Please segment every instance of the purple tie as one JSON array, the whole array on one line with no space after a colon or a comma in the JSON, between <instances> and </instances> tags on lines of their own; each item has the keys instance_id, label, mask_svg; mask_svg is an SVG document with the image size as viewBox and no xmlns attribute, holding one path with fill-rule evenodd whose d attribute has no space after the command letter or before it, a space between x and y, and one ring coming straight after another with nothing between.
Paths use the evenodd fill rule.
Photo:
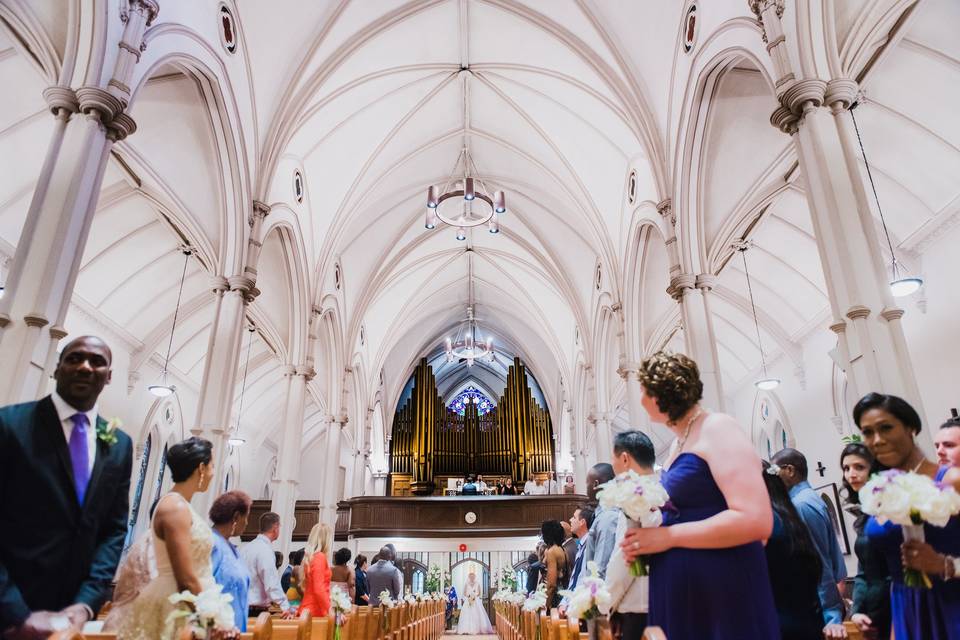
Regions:
<instances>
[{"instance_id":1,"label":"purple tie","mask_svg":"<svg viewBox=\"0 0 960 640\"><path fill-rule=\"evenodd\" d=\"M89 465L89 458L87 438L88 418L84 413L77 413L70 417L74 425L69 442L69 449L74 475L74 482L77 494L78 501L82 506L89 479L90 474Z\"/></svg>"}]
</instances>

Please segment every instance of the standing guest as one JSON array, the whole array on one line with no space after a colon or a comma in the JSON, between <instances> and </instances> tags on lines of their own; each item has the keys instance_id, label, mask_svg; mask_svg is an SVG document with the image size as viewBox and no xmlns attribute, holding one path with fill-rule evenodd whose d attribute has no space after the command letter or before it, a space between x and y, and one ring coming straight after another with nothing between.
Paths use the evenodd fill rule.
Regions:
<instances>
[{"instance_id":1,"label":"standing guest","mask_svg":"<svg viewBox=\"0 0 960 640\"><path fill-rule=\"evenodd\" d=\"M812 488L807 480L808 468L806 457L796 449L786 448L776 453L771 461L779 467L779 475L788 489L792 501L811 534L815 547L820 555L822 566L819 592L827 637L845 637L844 632L836 627L843 622L844 608L838 585L847 577L846 568L844 560L826 504Z\"/></svg>"},{"instance_id":2,"label":"standing guest","mask_svg":"<svg viewBox=\"0 0 960 640\"><path fill-rule=\"evenodd\" d=\"M855 553L858 559L858 572L854 580L852 612L851 619L869 640L889 639L891 635L890 578L883 555L869 540L863 531L869 517L860 510L859 492L868 480L875 463L872 455L864 444L852 443L845 446L841 454L840 461L843 477L842 482L847 494L847 508L854 516L854 526L857 536L854 546Z\"/></svg>"},{"instance_id":3,"label":"standing guest","mask_svg":"<svg viewBox=\"0 0 960 640\"><path fill-rule=\"evenodd\" d=\"M577 540L577 551L573 565L569 587L571 591L575 589L581 576L586 566L586 544L589 531L595 519L594 511L591 507L585 506L575 510L570 519L570 523L572 534Z\"/></svg>"},{"instance_id":4,"label":"standing guest","mask_svg":"<svg viewBox=\"0 0 960 640\"><path fill-rule=\"evenodd\" d=\"M461 495L468 496L468 495L473 496L478 495L479 489L474 477L471 475L466 478L466 480L462 486Z\"/></svg>"},{"instance_id":5,"label":"standing guest","mask_svg":"<svg viewBox=\"0 0 960 640\"><path fill-rule=\"evenodd\" d=\"M320 523L313 526L304 550L303 573L304 577L303 588L304 594L298 614L309 611L313 617L325 617L329 613L330 605L331 570L328 558L332 541L332 533L328 525Z\"/></svg>"},{"instance_id":6,"label":"standing guest","mask_svg":"<svg viewBox=\"0 0 960 640\"><path fill-rule=\"evenodd\" d=\"M574 481L573 476L567 474L563 488L563 494L576 494L576 489Z\"/></svg>"},{"instance_id":7,"label":"standing guest","mask_svg":"<svg viewBox=\"0 0 960 640\"><path fill-rule=\"evenodd\" d=\"M543 563L546 568L545 582L546 586L546 602L547 614L549 615L552 608L556 607L560 601L559 591L567 589L569 582L570 568L567 563L566 554L562 548L563 536L563 530L558 520L546 520L541 527L541 534L546 547L543 556Z\"/></svg>"},{"instance_id":8,"label":"standing guest","mask_svg":"<svg viewBox=\"0 0 960 640\"><path fill-rule=\"evenodd\" d=\"M620 511L617 521L614 549L607 565L605 582L612 601L610 623L616 637L629 638L640 638L646 625L649 605L649 580L648 576L636 577L631 575L628 565L624 560L621 545L627 529L627 517ZM612 465L617 475L632 471L640 475L653 475L656 458L654 445L647 435L637 429L618 433L614 439Z\"/></svg>"},{"instance_id":9,"label":"standing guest","mask_svg":"<svg viewBox=\"0 0 960 640\"><path fill-rule=\"evenodd\" d=\"M516 495L516 488L513 483L512 478L507 478L505 481L503 486L500 491L500 495Z\"/></svg>"},{"instance_id":10,"label":"standing guest","mask_svg":"<svg viewBox=\"0 0 960 640\"><path fill-rule=\"evenodd\" d=\"M249 596L249 616L255 617L264 611L268 611L272 603L277 603L287 617L292 616L292 609L281 587L279 574L276 568L272 543L278 539L280 530L280 516L273 512L267 512L259 517L259 535L253 540L241 547L240 554L247 566L251 577Z\"/></svg>"},{"instance_id":11,"label":"standing guest","mask_svg":"<svg viewBox=\"0 0 960 640\"><path fill-rule=\"evenodd\" d=\"M158 501L151 521L151 534L154 538L157 575L140 593L132 604L130 615L120 621L117 636L124 640L172 640L178 636L183 620L172 619L169 615L175 608L169 597L185 590L197 595L215 584L212 567L212 554L214 535L204 518L193 509L190 503L196 493L206 491L212 481L214 470L212 444L203 438L192 437L169 448L166 458L174 484L171 490Z\"/></svg>"},{"instance_id":12,"label":"standing guest","mask_svg":"<svg viewBox=\"0 0 960 640\"><path fill-rule=\"evenodd\" d=\"M241 491L230 491L219 496L210 508L209 515L213 524L214 542L211 559L214 580L223 587L223 592L231 595L233 599L231 605L234 610L236 627L241 631L246 631L248 612L247 605L250 581L250 575L245 562L240 557L238 549L229 541L230 538L243 532L246 527L252 502L248 494Z\"/></svg>"},{"instance_id":13,"label":"standing guest","mask_svg":"<svg viewBox=\"0 0 960 640\"><path fill-rule=\"evenodd\" d=\"M955 417L948 420L941 425L934 437L934 442L938 458L938 461L941 466L949 466L960 467L960 418Z\"/></svg>"},{"instance_id":14,"label":"standing guest","mask_svg":"<svg viewBox=\"0 0 960 640\"><path fill-rule=\"evenodd\" d=\"M288 563L281 575L281 589L286 593L289 591L294 573L296 551L292 551L288 553Z\"/></svg>"},{"instance_id":15,"label":"standing guest","mask_svg":"<svg viewBox=\"0 0 960 640\"><path fill-rule=\"evenodd\" d=\"M891 578L891 609L893 633L897 640L955 640L960 638L960 583L957 560L960 555L960 516L953 516L944 528L924 525L925 543L903 541L901 527L890 522L880 525L874 517L870 517L864 530L871 544L884 555ZM960 489L960 467L941 467L927 459L915 439L922 429L920 417L911 405L897 396L875 393L869 393L854 406L853 418L861 432L864 443L882 467L925 475L941 483ZM931 577L932 589L906 588L903 579L903 567L926 571Z\"/></svg>"},{"instance_id":16,"label":"standing guest","mask_svg":"<svg viewBox=\"0 0 960 640\"><path fill-rule=\"evenodd\" d=\"M396 600L402 592L403 585L402 574L392 561L393 555L391 548L385 545L378 553L379 560L370 567L367 572L367 579L370 597L370 605L375 606L380 606L379 594L386 589L392 599Z\"/></svg>"},{"instance_id":17,"label":"standing guest","mask_svg":"<svg viewBox=\"0 0 960 640\"><path fill-rule=\"evenodd\" d=\"M534 474L530 473L528 479L524 485L523 495L534 495L537 490L536 485L537 485Z\"/></svg>"},{"instance_id":18,"label":"standing guest","mask_svg":"<svg viewBox=\"0 0 960 640\"><path fill-rule=\"evenodd\" d=\"M536 591L544 566L536 552L528 554L528 563L525 588L527 595Z\"/></svg>"},{"instance_id":19,"label":"standing guest","mask_svg":"<svg viewBox=\"0 0 960 640\"><path fill-rule=\"evenodd\" d=\"M772 506L774 522L772 534L765 547L769 576L778 616L782 640L816 640L823 635L823 615L818 590L822 569L822 562L808 530L791 499L785 483L779 476L779 468L763 461L763 477Z\"/></svg>"},{"instance_id":20,"label":"standing guest","mask_svg":"<svg viewBox=\"0 0 960 640\"><path fill-rule=\"evenodd\" d=\"M40 400L0 408L0 537L0 633L11 640L45 636L60 628L76 627L93 618L108 597L126 534L132 458L132 440L121 430L112 428L99 412L98 397L111 377L112 353L103 340L86 335L69 342L61 352L54 374L56 391Z\"/></svg>"},{"instance_id":21,"label":"standing guest","mask_svg":"<svg viewBox=\"0 0 960 640\"><path fill-rule=\"evenodd\" d=\"M364 606L369 604L369 589L367 581L366 573L368 562L367 558L364 554L359 554L355 560L355 596L354 601L357 606Z\"/></svg>"},{"instance_id":22,"label":"standing guest","mask_svg":"<svg viewBox=\"0 0 960 640\"><path fill-rule=\"evenodd\" d=\"M304 553L304 549L300 549L290 553L291 570L288 588L284 591L292 609L299 606L303 596L302 588L303 582L303 571L302 564Z\"/></svg>"},{"instance_id":23,"label":"standing guest","mask_svg":"<svg viewBox=\"0 0 960 640\"><path fill-rule=\"evenodd\" d=\"M565 521L561 521L561 526L563 527L565 535L563 545L564 550L567 555L568 565L572 569L575 563L577 552L577 539L573 534L572 528L569 520Z\"/></svg>"},{"instance_id":24,"label":"standing guest","mask_svg":"<svg viewBox=\"0 0 960 640\"><path fill-rule=\"evenodd\" d=\"M664 512L664 527L631 529L625 534L622 546L627 562L641 555L649 556L651 574L649 625L659 625L670 640L766 640L777 637L779 629L762 542L772 534L772 510L762 478L760 461L743 428L727 415L705 412L700 406L703 388L696 363L682 354L659 352L642 362L639 376L644 391L641 401L652 421L664 424L678 436L671 448L661 480L675 508ZM699 613L691 616L690 603L695 603Z\"/></svg>"},{"instance_id":25,"label":"standing guest","mask_svg":"<svg viewBox=\"0 0 960 640\"><path fill-rule=\"evenodd\" d=\"M352 554L348 548L341 548L334 553L334 564L331 574L331 588L336 585L349 595L351 602L356 598L356 579L354 570L347 566Z\"/></svg>"},{"instance_id":26,"label":"standing guest","mask_svg":"<svg viewBox=\"0 0 960 640\"><path fill-rule=\"evenodd\" d=\"M482 475L478 475L476 481L478 491L482 496L488 492L488 486L484 481Z\"/></svg>"},{"instance_id":27,"label":"standing guest","mask_svg":"<svg viewBox=\"0 0 960 640\"><path fill-rule=\"evenodd\" d=\"M608 508L597 505L594 511L594 519L588 534L586 552L584 563L592 561L597 564L599 577L603 578L606 574L606 569L616 541L620 510L616 508ZM614 478L615 474L612 465L608 463L598 463L591 468L587 475L587 494L591 504L597 504L597 496L600 486Z\"/></svg>"}]
</instances>

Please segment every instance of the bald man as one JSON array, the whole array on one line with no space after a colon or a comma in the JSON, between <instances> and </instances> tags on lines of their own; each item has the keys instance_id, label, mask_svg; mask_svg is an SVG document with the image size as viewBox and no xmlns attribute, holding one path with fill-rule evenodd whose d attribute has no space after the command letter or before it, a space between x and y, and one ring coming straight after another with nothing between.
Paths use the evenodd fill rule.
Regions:
<instances>
[{"instance_id":1,"label":"bald man","mask_svg":"<svg viewBox=\"0 0 960 640\"><path fill-rule=\"evenodd\" d=\"M0 408L0 538L0 632L5 640L28 640L44 638L54 631L76 627L93 618L108 596L126 534L132 459L132 441L122 430L110 428L98 409L98 397L111 378L112 353L104 341L90 335L70 341L62 350L54 374L56 389L52 394L36 401Z\"/></svg>"},{"instance_id":2,"label":"bald man","mask_svg":"<svg viewBox=\"0 0 960 640\"><path fill-rule=\"evenodd\" d=\"M385 590L389 592L391 599L396 600L402 592L403 584L402 572L393 564L395 553L391 546L383 546L378 553L378 560L367 571L367 580L369 588L370 606L380 606L380 593Z\"/></svg>"}]
</instances>

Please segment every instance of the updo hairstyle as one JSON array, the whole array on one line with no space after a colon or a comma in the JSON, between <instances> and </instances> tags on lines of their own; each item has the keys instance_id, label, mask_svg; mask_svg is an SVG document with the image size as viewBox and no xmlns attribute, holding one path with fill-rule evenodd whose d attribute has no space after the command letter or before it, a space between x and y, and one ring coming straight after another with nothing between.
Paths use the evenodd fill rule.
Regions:
<instances>
[{"instance_id":1,"label":"updo hairstyle","mask_svg":"<svg viewBox=\"0 0 960 640\"><path fill-rule=\"evenodd\" d=\"M700 378L698 366L692 359L682 354L665 351L661 351L642 361L639 372L639 380L648 395L655 398L659 410L668 416L669 422L675 422L683 416L703 397L703 384Z\"/></svg>"},{"instance_id":2,"label":"updo hairstyle","mask_svg":"<svg viewBox=\"0 0 960 640\"><path fill-rule=\"evenodd\" d=\"M170 468L172 479L175 483L187 480L201 464L209 464L212 458L212 443L205 439L197 437L191 437L170 447L167 453L167 463Z\"/></svg>"}]
</instances>

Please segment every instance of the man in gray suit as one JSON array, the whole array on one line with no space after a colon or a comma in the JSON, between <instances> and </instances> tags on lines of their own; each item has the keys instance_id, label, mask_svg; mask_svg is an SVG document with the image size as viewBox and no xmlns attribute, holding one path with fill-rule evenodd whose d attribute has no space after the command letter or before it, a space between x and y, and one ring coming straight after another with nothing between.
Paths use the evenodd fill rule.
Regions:
<instances>
[{"instance_id":1,"label":"man in gray suit","mask_svg":"<svg viewBox=\"0 0 960 640\"><path fill-rule=\"evenodd\" d=\"M371 606L380 606L380 593L385 590L389 592L391 598L395 600L399 598L402 592L403 584L402 574L394 564L394 554L389 546L385 546L380 549L377 562L370 566L367 572L367 579Z\"/></svg>"},{"instance_id":2,"label":"man in gray suit","mask_svg":"<svg viewBox=\"0 0 960 640\"><path fill-rule=\"evenodd\" d=\"M584 558L585 562L594 561L598 566L599 577L605 578L607 565L612 554L616 537L616 533L620 510L616 508L605 508L598 505L594 512L594 520L588 532ZM599 486L613 479L615 475L612 465L608 463L598 463L591 468L587 475L587 494L591 503L596 504L599 491Z\"/></svg>"}]
</instances>

